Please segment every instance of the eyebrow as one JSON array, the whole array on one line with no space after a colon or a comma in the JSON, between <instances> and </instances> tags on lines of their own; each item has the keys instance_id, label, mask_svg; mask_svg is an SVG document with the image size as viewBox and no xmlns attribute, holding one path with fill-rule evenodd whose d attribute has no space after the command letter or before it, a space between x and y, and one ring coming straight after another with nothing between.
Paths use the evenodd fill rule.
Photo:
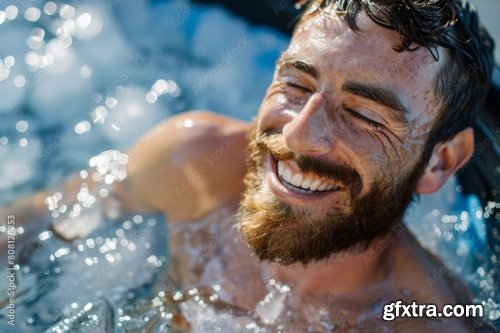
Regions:
<instances>
[{"instance_id":1,"label":"eyebrow","mask_svg":"<svg viewBox=\"0 0 500 333\"><path fill-rule=\"evenodd\" d=\"M385 88L373 85L352 81L348 81L342 85L342 91L370 100L391 110L395 111L393 114L396 120L404 124L408 123L407 115L409 115L409 111L400 100L394 92ZM320 75L318 69L308 61L300 59L293 55L283 53L277 61L276 64L277 67L290 66L295 68L312 76L313 78L318 79Z\"/></svg>"},{"instance_id":2,"label":"eyebrow","mask_svg":"<svg viewBox=\"0 0 500 333\"><path fill-rule=\"evenodd\" d=\"M298 58L292 55L282 54L276 63L276 67L290 66L308 74L317 80L319 77L319 71L315 66L308 62L304 60Z\"/></svg>"},{"instance_id":3,"label":"eyebrow","mask_svg":"<svg viewBox=\"0 0 500 333\"><path fill-rule=\"evenodd\" d=\"M366 84L358 82L349 81L344 83L342 87L343 91L372 101L394 111L393 114L399 122L406 123L408 122L407 115L409 115L409 111L403 104L394 92L385 88L373 85Z\"/></svg>"}]
</instances>

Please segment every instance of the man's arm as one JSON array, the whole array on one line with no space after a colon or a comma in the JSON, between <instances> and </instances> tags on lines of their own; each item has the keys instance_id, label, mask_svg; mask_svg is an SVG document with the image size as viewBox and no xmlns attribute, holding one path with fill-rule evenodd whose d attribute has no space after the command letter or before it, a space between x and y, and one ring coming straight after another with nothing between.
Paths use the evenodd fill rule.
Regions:
<instances>
[{"instance_id":1,"label":"man's arm","mask_svg":"<svg viewBox=\"0 0 500 333\"><path fill-rule=\"evenodd\" d=\"M223 204L238 197L243 189L243 178L246 170L245 161L246 157L248 124L243 122L206 111L193 111L177 115L159 125L141 139L129 152L128 177L122 186L121 193L126 193L123 198L127 206L144 207L152 211L166 213L170 220L183 221L201 218Z\"/></svg>"}]
</instances>

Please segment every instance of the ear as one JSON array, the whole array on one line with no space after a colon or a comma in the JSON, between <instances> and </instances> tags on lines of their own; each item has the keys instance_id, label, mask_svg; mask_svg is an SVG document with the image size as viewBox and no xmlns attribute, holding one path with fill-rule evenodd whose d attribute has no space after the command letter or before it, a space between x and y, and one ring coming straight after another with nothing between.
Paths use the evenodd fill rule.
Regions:
<instances>
[{"instance_id":1,"label":"ear","mask_svg":"<svg viewBox=\"0 0 500 333\"><path fill-rule=\"evenodd\" d=\"M435 146L427 167L424 173L416 184L416 194L428 194L433 193L440 189L449 177L469 161L472 156L474 149L474 135L472 127L469 127L457 133L452 139L445 142L439 143Z\"/></svg>"}]
</instances>

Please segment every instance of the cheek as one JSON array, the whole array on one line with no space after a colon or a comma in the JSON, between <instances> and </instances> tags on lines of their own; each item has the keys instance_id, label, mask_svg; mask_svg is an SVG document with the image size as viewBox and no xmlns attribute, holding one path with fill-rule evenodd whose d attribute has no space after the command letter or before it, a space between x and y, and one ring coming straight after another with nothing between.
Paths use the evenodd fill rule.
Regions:
<instances>
[{"instance_id":1,"label":"cheek","mask_svg":"<svg viewBox=\"0 0 500 333\"><path fill-rule=\"evenodd\" d=\"M365 157L360 163L359 173L363 182L363 191L364 193L371 188L373 184L381 182L384 179L386 179L388 174L392 173L389 168L390 164L387 159L385 159L378 155L370 154L372 155L365 155Z\"/></svg>"},{"instance_id":2,"label":"cheek","mask_svg":"<svg viewBox=\"0 0 500 333\"><path fill-rule=\"evenodd\" d=\"M276 110L277 112L275 105L274 105L268 100L264 100L261 105L259 109L259 111L257 115L257 132L260 132L268 128L273 126L274 123L276 123L276 114L277 116Z\"/></svg>"},{"instance_id":3,"label":"cheek","mask_svg":"<svg viewBox=\"0 0 500 333\"><path fill-rule=\"evenodd\" d=\"M266 130L272 130L281 131L285 124L293 119L297 115L300 110L298 110L297 106L291 103L281 94L274 94L265 98L259 110L257 121L257 126L258 132Z\"/></svg>"},{"instance_id":4,"label":"cheek","mask_svg":"<svg viewBox=\"0 0 500 333\"><path fill-rule=\"evenodd\" d=\"M428 136L428 126L425 124L421 126L411 125L401 134L396 135L392 133L384 131L373 131L358 129L351 131L346 131L346 138L350 138L345 142L349 150L356 153L360 160L364 162L366 168L383 169L394 173L395 177L402 171L407 169L411 162L416 161L422 154L423 148Z\"/></svg>"},{"instance_id":5,"label":"cheek","mask_svg":"<svg viewBox=\"0 0 500 333\"><path fill-rule=\"evenodd\" d=\"M429 136L430 126L429 122L425 122L425 123L417 125L412 126L408 131L411 135L406 136L403 143L400 147L401 154L403 161L407 161L402 165L407 168L411 161L415 161L420 158L423 154L424 148Z\"/></svg>"},{"instance_id":6,"label":"cheek","mask_svg":"<svg viewBox=\"0 0 500 333\"><path fill-rule=\"evenodd\" d=\"M265 105L263 105L260 110L258 114L257 123L257 133L260 133L264 131L277 128L279 126L280 120L279 113L273 108L268 107Z\"/></svg>"},{"instance_id":7,"label":"cheek","mask_svg":"<svg viewBox=\"0 0 500 333\"><path fill-rule=\"evenodd\" d=\"M348 162L359 174L363 183L362 193L368 192L375 183L385 183L397 176L397 172L402 166L402 158L398 158L398 155L393 148L389 148L383 145L371 135L365 135L361 137L356 136L349 140L344 141L343 146L343 150Z\"/></svg>"}]
</instances>

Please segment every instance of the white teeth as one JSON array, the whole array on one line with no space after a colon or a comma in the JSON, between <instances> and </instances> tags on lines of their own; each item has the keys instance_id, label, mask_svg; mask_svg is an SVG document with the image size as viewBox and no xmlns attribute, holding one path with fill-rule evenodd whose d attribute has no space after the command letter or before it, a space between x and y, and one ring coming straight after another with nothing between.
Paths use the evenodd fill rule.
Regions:
<instances>
[{"instance_id":1,"label":"white teeth","mask_svg":"<svg viewBox=\"0 0 500 333\"><path fill-rule=\"evenodd\" d=\"M305 189L309 189L312 181L310 178L308 178L304 180L300 186L300 187Z\"/></svg>"},{"instance_id":2,"label":"white teeth","mask_svg":"<svg viewBox=\"0 0 500 333\"><path fill-rule=\"evenodd\" d=\"M324 191L326 189L327 185L325 184L321 184L318 188L317 190L320 191Z\"/></svg>"},{"instance_id":3,"label":"white teeth","mask_svg":"<svg viewBox=\"0 0 500 333\"><path fill-rule=\"evenodd\" d=\"M280 161L278 161L278 173L279 175L283 175L284 171L284 166L282 162Z\"/></svg>"},{"instance_id":4,"label":"white teeth","mask_svg":"<svg viewBox=\"0 0 500 333\"><path fill-rule=\"evenodd\" d=\"M311 184L310 188L311 189L309 190L316 191L321 183L321 181L320 180L316 180Z\"/></svg>"},{"instance_id":5,"label":"white teeth","mask_svg":"<svg viewBox=\"0 0 500 333\"><path fill-rule=\"evenodd\" d=\"M307 178L300 172L293 175L290 169L286 167L282 161L278 161L278 176L288 183L296 187L302 188L302 189L310 191L329 191L337 187L332 184L326 184L322 183L320 179L315 179Z\"/></svg>"},{"instance_id":6,"label":"white teeth","mask_svg":"<svg viewBox=\"0 0 500 333\"><path fill-rule=\"evenodd\" d=\"M301 183L302 185L303 178L301 174L299 173L293 176L290 182L293 185L297 187L300 187Z\"/></svg>"},{"instance_id":7,"label":"white teeth","mask_svg":"<svg viewBox=\"0 0 500 333\"><path fill-rule=\"evenodd\" d=\"M287 168L286 167L283 173L283 176L284 180L290 183L292 175L290 170Z\"/></svg>"}]
</instances>

